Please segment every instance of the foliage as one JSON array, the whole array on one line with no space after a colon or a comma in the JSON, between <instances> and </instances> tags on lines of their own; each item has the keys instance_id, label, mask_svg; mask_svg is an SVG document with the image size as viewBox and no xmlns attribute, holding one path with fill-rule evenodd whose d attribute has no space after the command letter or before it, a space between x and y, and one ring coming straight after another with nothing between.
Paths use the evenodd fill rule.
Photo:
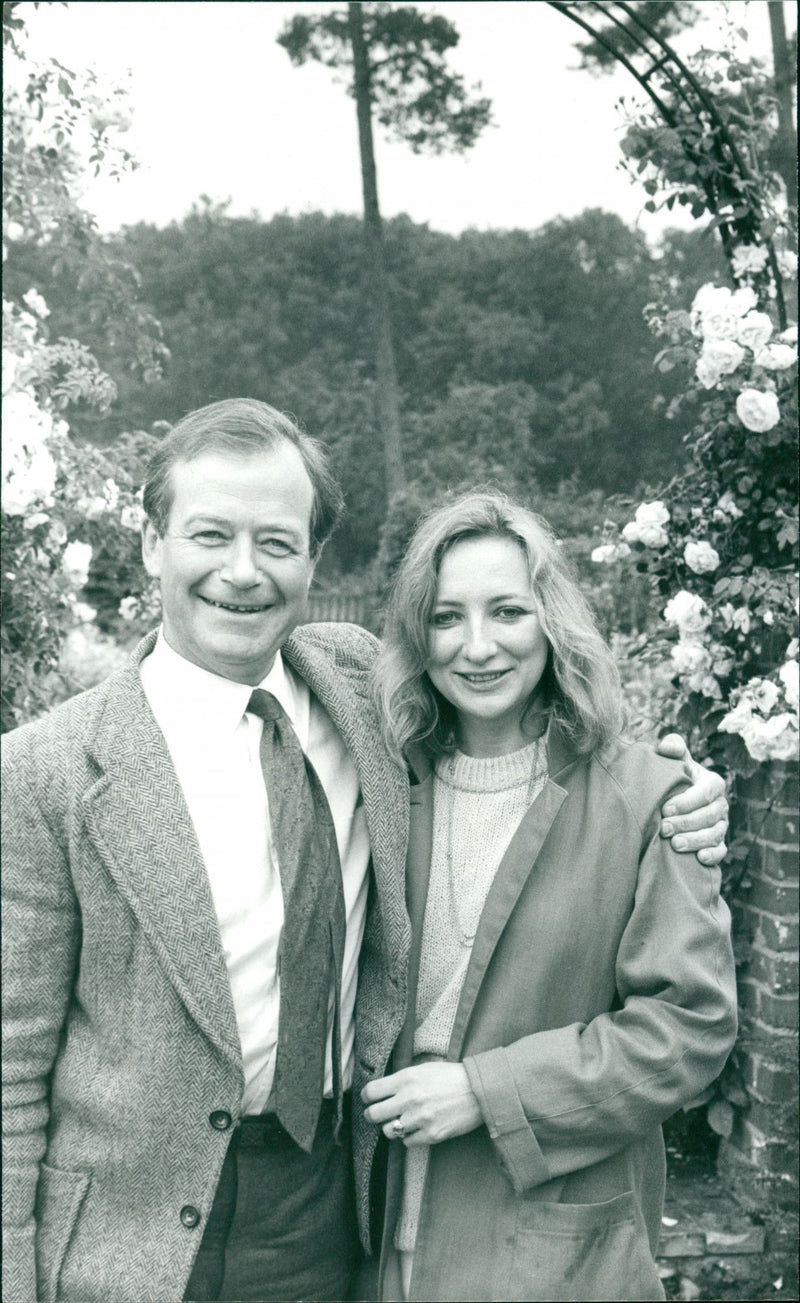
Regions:
<instances>
[{"instance_id":1,"label":"foliage","mask_svg":"<svg viewBox=\"0 0 800 1303\"><path fill-rule=\"evenodd\" d=\"M616 66L619 54L634 60L639 52L642 34L639 24L643 24L647 31L668 41L679 32L694 25L699 17L699 6L690 0L634 0L629 6L633 17L623 17L618 24L611 21L595 29L602 40L593 39L575 42L581 57L580 67L596 74L608 72Z\"/></svg>"},{"instance_id":2,"label":"foliage","mask_svg":"<svg viewBox=\"0 0 800 1303\"><path fill-rule=\"evenodd\" d=\"M141 511L129 472L74 437L64 413L108 413L116 397L116 387L85 343L48 330L49 307L39 288L22 289L12 253L3 310L3 416L2 537L4 569L2 604L2 726L5 730L48 708L59 693L54 681L61 649L70 632L91 623L98 612L84 600L92 563L105 545L118 558L137 547ZM4 8L4 35L8 53L4 97L7 154L4 181L4 235L47 251L54 272L69 261L83 290L93 283L115 297L114 320L128 325L144 374L156 374L162 353L153 319L118 288L114 261L106 259L88 215L79 207L78 194L86 167L127 167L132 160L108 138L112 123L123 126L121 101L109 107L91 74L83 82L53 60L36 67L25 58L24 26L16 5Z\"/></svg>"},{"instance_id":3,"label":"foliage","mask_svg":"<svg viewBox=\"0 0 800 1303\"><path fill-rule=\"evenodd\" d=\"M391 135L408 144L415 153L424 150L439 153L448 150L462 152L470 148L490 119L490 101L471 92L461 76L448 67L444 56L457 45L459 37L454 25L440 15L425 13L411 6L380 3L360 3L365 42L369 53L369 84L373 110L378 121ZM341 9L316 15L304 13L295 15L286 25L278 40L296 66L313 59L344 76L349 94L355 95L348 14Z\"/></svg>"}]
</instances>

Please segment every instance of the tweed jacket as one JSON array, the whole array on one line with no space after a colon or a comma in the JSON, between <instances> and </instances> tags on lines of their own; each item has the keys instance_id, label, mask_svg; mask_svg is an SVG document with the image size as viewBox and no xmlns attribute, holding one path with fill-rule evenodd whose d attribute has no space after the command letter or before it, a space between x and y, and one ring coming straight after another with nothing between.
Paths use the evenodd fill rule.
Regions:
<instances>
[{"instance_id":1,"label":"tweed jacket","mask_svg":"<svg viewBox=\"0 0 800 1303\"><path fill-rule=\"evenodd\" d=\"M571 754L562 737L551 729L548 782L521 822L492 883L475 938L446 1058L463 1062L486 1123L468 1134L432 1146L416 1244L410 1298L429 1300L639 1300L664 1298L653 1260L664 1197L664 1154L660 1123L719 1074L735 1038L736 998L728 910L719 897L720 872L702 867L694 856L679 855L658 834L659 809L670 792L687 783L681 765L655 755L648 746L615 744L589 760ZM413 789L407 877L413 937L409 971L409 1011L414 1009L431 846L433 784L429 772ZM401 1185L402 1147L391 1144L380 1297L398 1299L397 1256L392 1249ZM414 1018L410 1011L392 1062L395 1071L412 1061Z\"/></svg>"},{"instance_id":2,"label":"tweed jacket","mask_svg":"<svg viewBox=\"0 0 800 1303\"><path fill-rule=\"evenodd\" d=\"M120 673L4 739L4 1212L3 1299L11 1303L65 1299L80 1303L173 1303L182 1297L214 1194L231 1131L214 1129L212 1113L240 1114L244 1075L234 1009L210 888L191 821L166 745L142 689L138 666L155 641L149 634ZM382 1072L402 1022L410 932L402 884L408 821L408 778L387 761L365 682L376 641L361 628L325 624L297 629L282 652L324 705L355 759L370 833L373 871L365 941L375 999L358 1015L355 1093L373 1067ZM374 1137L362 1127L361 1171L368 1169Z\"/></svg>"}]
</instances>

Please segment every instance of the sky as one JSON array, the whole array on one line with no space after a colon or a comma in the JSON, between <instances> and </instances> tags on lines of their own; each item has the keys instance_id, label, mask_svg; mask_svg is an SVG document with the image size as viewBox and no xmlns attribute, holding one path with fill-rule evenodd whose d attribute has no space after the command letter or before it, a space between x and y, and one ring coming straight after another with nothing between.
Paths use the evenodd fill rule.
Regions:
<instances>
[{"instance_id":1,"label":"sky","mask_svg":"<svg viewBox=\"0 0 800 1303\"><path fill-rule=\"evenodd\" d=\"M361 189L354 103L329 70L313 63L295 69L275 38L294 13L336 8L335 4L226 0L71 0L68 6L24 4L32 56L54 56L71 69L90 66L111 83L129 80L133 124L124 141L139 160L140 169L120 181L100 180L89 185L83 200L106 232L141 220L162 225L181 219L202 194L229 205L231 215L361 211ZM462 40L450 57L454 67L492 99L494 123L466 156L421 156L375 132L381 209L387 218L403 212L436 230L457 233L468 228L537 228L557 215L572 216L591 206L614 211L654 240L665 226L682 220L643 212L646 195L619 170L619 141L624 125L617 101L644 96L624 69L599 79L577 70L580 29L541 0L418 0L417 7L443 14L457 26ZM704 23L675 41L680 53L703 42L715 48L736 25L747 28L749 52L769 56L767 0L704 0Z\"/></svg>"}]
</instances>

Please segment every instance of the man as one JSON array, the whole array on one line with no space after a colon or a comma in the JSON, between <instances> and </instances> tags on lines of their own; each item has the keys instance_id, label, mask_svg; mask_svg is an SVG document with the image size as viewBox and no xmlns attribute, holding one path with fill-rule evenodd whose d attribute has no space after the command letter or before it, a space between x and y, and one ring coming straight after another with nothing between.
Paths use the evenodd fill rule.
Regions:
<instances>
[{"instance_id":1,"label":"man","mask_svg":"<svg viewBox=\"0 0 800 1303\"><path fill-rule=\"evenodd\" d=\"M320 447L266 403L233 399L206 407L179 421L154 458L145 491L144 563L162 587L163 628L143 640L122 672L5 739L4 1299L129 1303L201 1299L347 1298L358 1255L348 1106L367 1080L383 1073L405 1014L409 928L403 878L408 822L408 781L383 752L366 682L376 643L356 626L300 626L316 561L341 503ZM367 1241L372 1128L363 1126L355 1144L359 1221ZM704 783L682 798L685 810L719 796L721 780L700 770ZM714 823L718 802L672 821L675 830ZM718 828L688 833L688 845L714 845ZM355 1010L359 958L370 1014Z\"/></svg>"}]
</instances>

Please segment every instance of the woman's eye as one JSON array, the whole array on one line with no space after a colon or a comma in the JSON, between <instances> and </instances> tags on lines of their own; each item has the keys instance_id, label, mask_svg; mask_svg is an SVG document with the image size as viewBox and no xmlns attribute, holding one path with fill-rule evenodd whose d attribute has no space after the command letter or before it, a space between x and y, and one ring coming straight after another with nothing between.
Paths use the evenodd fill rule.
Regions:
<instances>
[{"instance_id":1,"label":"woman's eye","mask_svg":"<svg viewBox=\"0 0 800 1303\"><path fill-rule=\"evenodd\" d=\"M504 620L513 620L522 616L527 613L521 608L511 606L498 609L495 613L495 617Z\"/></svg>"},{"instance_id":2,"label":"woman's eye","mask_svg":"<svg viewBox=\"0 0 800 1303\"><path fill-rule=\"evenodd\" d=\"M455 612L440 612L434 614L431 618L432 625L436 628L447 628L452 626L455 622L457 617Z\"/></svg>"}]
</instances>

